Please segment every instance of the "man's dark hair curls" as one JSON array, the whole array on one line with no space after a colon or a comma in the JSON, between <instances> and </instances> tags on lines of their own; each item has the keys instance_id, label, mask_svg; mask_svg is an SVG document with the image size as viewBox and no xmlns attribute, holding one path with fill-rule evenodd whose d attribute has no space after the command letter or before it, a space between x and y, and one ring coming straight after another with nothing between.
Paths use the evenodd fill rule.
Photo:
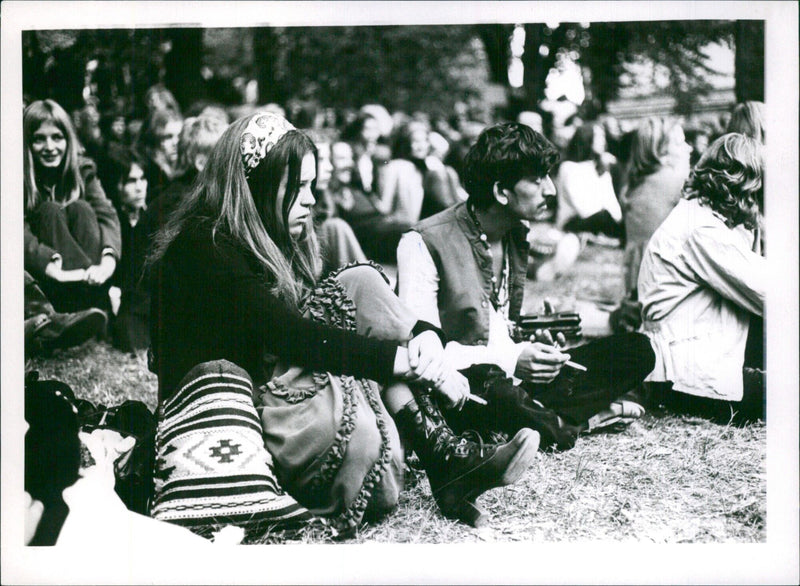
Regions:
<instances>
[{"instance_id":1,"label":"man's dark hair curls","mask_svg":"<svg viewBox=\"0 0 800 586\"><path fill-rule=\"evenodd\" d=\"M559 160L559 153L555 146L539 133L525 125L517 123L504 123L487 128L480 135L465 157L463 174L464 184L471 203L481 210L489 207L493 200L493 186L497 182L504 188L512 189L519 180L526 177L544 178Z\"/></svg>"}]
</instances>

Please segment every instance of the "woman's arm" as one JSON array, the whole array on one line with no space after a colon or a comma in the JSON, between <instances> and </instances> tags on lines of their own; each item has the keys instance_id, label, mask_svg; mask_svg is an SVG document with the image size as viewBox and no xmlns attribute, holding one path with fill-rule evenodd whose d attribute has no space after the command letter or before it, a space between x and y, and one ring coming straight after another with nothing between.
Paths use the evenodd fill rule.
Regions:
<instances>
[{"instance_id":1,"label":"woman's arm","mask_svg":"<svg viewBox=\"0 0 800 586\"><path fill-rule=\"evenodd\" d=\"M263 277L257 274L243 251L234 244L219 236L215 246L209 238L191 238L182 243L175 258L187 263L183 270L193 273L191 294L219 318L234 335L240 335L246 344L254 344L292 364L330 372L360 376L381 382L387 382L394 373L399 343L372 339L306 319L272 294Z\"/></svg>"},{"instance_id":2,"label":"woman's arm","mask_svg":"<svg viewBox=\"0 0 800 586\"><path fill-rule=\"evenodd\" d=\"M109 251L115 261L119 260L121 252L121 231L119 219L111 201L107 197L100 182L94 174L86 179L84 197L94 211L96 215L100 231L101 243L104 251Z\"/></svg>"},{"instance_id":3,"label":"woman's arm","mask_svg":"<svg viewBox=\"0 0 800 586\"><path fill-rule=\"evenodd\" d=\"M49 264L58 256L57 251L41 242L33 232L27 219L24 222L24 268L36 278L40 278L46 274L46 270Z\"/></svg>"}]
</instances>

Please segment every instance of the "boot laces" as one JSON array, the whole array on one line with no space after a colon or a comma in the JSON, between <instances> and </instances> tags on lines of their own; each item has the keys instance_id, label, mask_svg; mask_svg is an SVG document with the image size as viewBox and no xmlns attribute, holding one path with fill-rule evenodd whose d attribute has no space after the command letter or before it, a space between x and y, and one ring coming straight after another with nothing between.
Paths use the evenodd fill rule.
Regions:
<instances>
[{"instance_id":1,"label":"boot laces","mask_svg":"<svg viewBox=\"0 0 800 586\"><path fill-rule=\"evenodd\" d=\"M442 447L446 450L444 459L449 461L450 457L463 458L467 458L477 453L479 458L483 458L485 454L485 445L482 438L479 433L473 430L467 430L461 435L459 440L455 443L449 442ZM437 448L441 447L437 444ZM438 444L443 442L436 442Z\"/></svg>"}]
</instances>

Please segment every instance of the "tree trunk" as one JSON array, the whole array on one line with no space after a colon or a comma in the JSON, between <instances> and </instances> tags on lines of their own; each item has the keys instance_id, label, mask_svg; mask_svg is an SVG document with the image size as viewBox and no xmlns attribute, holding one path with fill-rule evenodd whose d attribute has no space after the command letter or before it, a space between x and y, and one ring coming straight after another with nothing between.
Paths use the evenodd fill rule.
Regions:
<instances>
[{"instance_id":1,"label":"tree trunk","mask_svg":"<svg viewBox=\"0 0 800 586\"><path fill-rule=\"evenodd\" d=\"M283 103L286 93L282 85L283 71L283 64L285 60L285 41L283 31L279 26L274 28L258 28L254 30L253 39L253 57L256 78L258 82L259 96L259 104L265 104L270 102Z\"/></svg>"},{"instance_id":2,"label":"tree trunk","mask_svg":"<svg viewBox=\"0 0 800 586\"><path fill-rule=\"evenodd\" d=\"M737 102L752 100L759 101L764 101L764 60L765 44L764 21L746 20L748 21L737 21L735 27L735 90Z\"/></svg>"},{"instance_id":3,"label":"tree trunk","mask_svg":"<svg viewBox=\"0 0 800 586\"><path fill-rule=\"evenodd\" d=\"M536 110L540 102L544 100L545 96L546 79L549 71L555 62L554 47L545 57L540 54L540 46L545 44L546 38L544 32L545 24L525 24L525 50L522 57L524 70L525 107L529 110Z\"/></svg>"},{"instance_id":4,"label":"tree trunk","mask_svg":"<svg viewBox=\"0 0 800 586\"><path fill-rule=\"evenodd\" d=\"M173 28L168 31L167 37L171 42L172 46L171 50L165 57L164 63L166 71L165 76L165 85L170 89L184 111L197 100L204 98L204 88L203 81L200 71L202 66L203 48L203 30L198 28Z\"/></svg>"}]
</instances>

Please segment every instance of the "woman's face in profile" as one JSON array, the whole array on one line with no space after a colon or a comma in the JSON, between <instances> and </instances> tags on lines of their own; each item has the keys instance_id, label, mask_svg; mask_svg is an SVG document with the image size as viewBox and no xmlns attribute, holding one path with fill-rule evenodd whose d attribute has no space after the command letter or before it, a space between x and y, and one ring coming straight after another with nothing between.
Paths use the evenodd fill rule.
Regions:
<instances>
[{"instance_id":1,"label":"woman's face in profile","mask_svg":"<svg viewBox=\"0 0 800 586\"><path fill-rule=\"evenodd\" d=\"M173 165L177 162L178 154L178 146L180 134L182 127L182 122L174 120L167 123L158 133L159 147L165 156L168 162Z\"/></svg>"},{"instance_id":2,"label":"woman's face in profile","mask_svg":"<svg viewBox=\"0 0 800 586\"><path fill-rule=\"evenodd\" d=\"M287 230L292 239L299 239L302 235L308 219L312 212L312 208L316 201L312 192L311 186L316 177L316 161L313 153L307 153L302 161L300 172L300 184L297 196L289 211L287 219ZM287 186L288 168L281 182L279 188L279 192L285 193Z\"/></svg>"},{"instance_id":3,"label":"woman's face in profile","mask_svg":"<svg viewBox=\"0 0 800 586\"><path fill-rule=\"evenodd\" d=\"M693 148L686 142L684 131L680 125L675 125L670 132L667 150L667 155L671 161L672 166L678 170L684 172L688 175L690 167L690 156Z\"/></svg>"},{"instance_id":4,"label":"woman's face in profile","mask_svg":"<svg viewBox=\"0 0 800 586\"><path fill-rule=\"evenodd\" d=\"M317 147L317 166L316 187L318 190L323 191L328 187L333 171L333 166L331 160L331 145L327 143L320 143L316 145Z\"/></svg>"}]
</instances>

